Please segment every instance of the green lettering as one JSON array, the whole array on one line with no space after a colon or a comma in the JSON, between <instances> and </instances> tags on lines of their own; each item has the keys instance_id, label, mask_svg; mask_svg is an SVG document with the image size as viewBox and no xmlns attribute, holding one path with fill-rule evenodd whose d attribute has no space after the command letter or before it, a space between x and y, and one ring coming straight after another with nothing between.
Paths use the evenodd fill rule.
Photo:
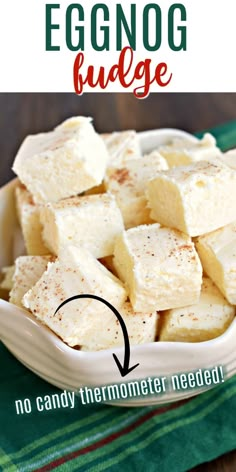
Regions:
<instances>
[{"instance_id":1,"label":"green lettering","mask_svg":"<svg viewBox=\"0 0 236 472\"><path fill-rule=\"evenodd\" d=\"M143 17L143 43L146 50L151 51L156 51L160 48L162 40L162 14L160 6L156 4L149 4L144 8ZM151 10L154 10L155 14L155 23L156 27L155 36L155 43L152 45L150 45L149 36L149 15Z\"/></svg>"},{"instance_id":2,"label":"green lettering","mask_svg":"<svg viewBox=\"0 0 236 472\"><path fill-rule=\"evenodd\" d=\"M46 51L58 51L60 50L60 46L53 46L52 43L52 30L59 30L60 28L59 24L52 24L52 9L60 9L60 4L46 4Z\"/></svg>"},{"instance_id":3,"label":"green lettering","mask_svg":"<svg viewBox=\"0 0 236 472\"><path fill-rule=\"evenodd\" d=\"M103 11L103 17L104 21L109 21L109 8L104 4L99 4L99 3L93 6L91 13L91 43L94 50L98 51L109 50L109 26L101 26L99 30L103 32L103 41L101 45L98 45L97 36L98 27L97 22L98 11L101 10Z\"/></svg>"},{"instance_id":4,"label":"green lettering","mask_svg":"<svg viewBox=\"0 0 236 472\"><path fill-rule=\"evenodd\" d=\"M126 17L123 10L121 5L117 3L116 19L117 41L117 49L118 51L122 50L122 30L124 29L128 42L130 46L133 50L136 50L136 4L131 4L131 23L130 28L127 22ZM127 44L124 45L127 46Z\"/></svg>"},{"instance_id":5,"label":"green lettering","mask_svg":"<svg viewBox=\"0 0 236 472\"><path fill-rule=\"evenodd\" d=\"M73 44L72 39L72 15L74 10L77 10L78 14L78 20L84 21L84 10L81 4L75 3L77 4L70 4L67 9L66 14L66 42L67 46L70 51L76 51L80 50L84 51L84 26L75 26L74 30L79 32L77 44Z\"/></svg>"},{"instance_id":6,"label":"green lettering","mask_svg":"<svg viewBox=\"0 0 236 472\"><path fill-rule=\"evenodd\" d=\"M187 30L186 26L178 26L177 29L181 34L180 36L180 40L179 44L177 44L175 42L174 19L176 10L179 10L181 15L181 21L186 21L187 17L186 10L183 4L173 4L170 8L168 14L168 39L169 47L174 51L178 51L182 50L186 51L187 47Z\"/></svg>"}]
</instances>

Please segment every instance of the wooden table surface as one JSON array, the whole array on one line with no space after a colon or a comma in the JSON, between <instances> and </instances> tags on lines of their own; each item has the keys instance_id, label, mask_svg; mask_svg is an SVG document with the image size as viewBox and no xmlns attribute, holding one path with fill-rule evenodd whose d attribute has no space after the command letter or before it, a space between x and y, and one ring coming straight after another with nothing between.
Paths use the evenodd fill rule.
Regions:
<instances>
[{"instance_id":1,"label":"wooden table surface","mask_svg":"<svg viewBox=\"0 0 236 472\"><path fill-rule=\"evenodd\" d=\"M163 127L174 127L193 132L219 125L227 121L236 119L236 94L153 94L144 100L138 100L129 94L86 94L81 97L71 94L0 94L0 186L7 182L13 175L10 169L17 149L24 137L28 134L48 130L68 117L81 114L93 117L96 129L100 132L129 129L142 130ZM210 463L198 466L191 472L236 472L236 450Z\"/></svg>"}]
</instances>

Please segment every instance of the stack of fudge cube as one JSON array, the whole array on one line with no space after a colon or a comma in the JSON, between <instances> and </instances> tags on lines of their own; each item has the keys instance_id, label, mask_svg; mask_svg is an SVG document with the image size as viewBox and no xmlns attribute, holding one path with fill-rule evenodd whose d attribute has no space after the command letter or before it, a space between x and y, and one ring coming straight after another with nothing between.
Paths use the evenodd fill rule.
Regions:
<instances>
[{"instance_id":1,"label":"stack of fudge cube","mask_svg":"<svg viewBox=\"0 0 236 472\"><path fill-rule=\"evenodd\" d=\"M111 310L101 302L89 298L71 302L54 314L61 303L71 297L82 294L93 294L110 302L121 314L126 324L131 344L166 341L196 342L209 340L223 334L235 316L236 290L236 152L221 153L213 136L207 134L200 140L176 140L145 155L141 152L138 136L133 130L100 135L95 132L91 118L76 117L67 120L50 132L27 137L18 152L13 167L19 179L16 191L16 208L25 244L26 255L17 258L14 267L5 268L2 287L10 291L9 301L27 310L51 329L70 346L92 351L112 348L123 344L122 332L118 321Z\"/></svg>"}]
</instances>

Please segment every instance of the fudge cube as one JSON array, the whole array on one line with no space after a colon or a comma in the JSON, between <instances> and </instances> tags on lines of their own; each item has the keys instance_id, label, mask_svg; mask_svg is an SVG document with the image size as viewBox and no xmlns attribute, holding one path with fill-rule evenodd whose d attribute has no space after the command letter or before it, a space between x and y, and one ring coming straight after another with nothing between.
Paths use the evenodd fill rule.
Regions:
<instances>
[{"instance_id":1,"label":"fudge cube","mask_svg":"<svg viewBox=\"0 0 236 472\"><path fill-rule=\"evenodd\" d=\"M15 262L15 268L13 278L13 285L9 297L9 301L14 304L20 307L23 307L22 302L23 297L28 290L33 287L40 278L47 268L48 263L54 260L52 256L22 256L17 258Z\"/></svg>"},{"instance_id":2,"label":"fudge cube","mask_svg":"<svg viewBox=\"0 0 236 472\"><path fill-rule=\"evenodd\" d=\"M136 158L141 157L141 152L139 140L138 136L136 132L132 130L127 130L129 131L116 132L104 134L101 135L105 144L107 148L108 152L110 158L108 162L108 166L117 167L124 165L127 162L131 160Z\"/></svg>"},{"instance_id":3,"label":"fudge cube","mask_svg":"<svg viewBox=\"0 0 236 472\"><path fill-rule=\"evenodd\" d=\"M83 246L88 250L97 258L112 255L116 236L123 230L123 220L119 209L113 196L105 193L100 195L95 195L69 198L57 203L49 203L41 208L40 218L43 226L43 238L47 246L52 253L58 255L61 250L68 245Z\"/></svg>"},{"instance_id":4,"label":"fudge cube","mask_svg":"<svg viewBox=\"0 0 236 472\"><path fill-rule=\"evenodd\" d=\"M196 139L196 141L185 139L180 139L180 138L173 140L173 142L167 145L158 148L159 153L165 158L170 168L178 166L186 165L203 160L206 161L206 160L219 157L222 154L220 150L216 145L216 141L214 137L210 134L206 133L201 140Z\"/></svg>"},{"instance_id":5,"label":"fudge cube","mask_svg":"<svg viewBox=\"0 0 236 472\"><path fill-rule=\"evenodd\" d=\"M227 299L229 303L236 305L236 222L235 222L224 227L203 236L199 237L196 243L196 246L204 271L214 282Z\"/></svg>"},{"instance_id":6,"label":"fudge cube","mask_svg":"<svg viewBox=\"0 0 236 472\"><path fill-rule=\"evenodd\" d=\"M0 289L4 290L9 291L12 289L13 285L13 278L15 270L15 266L14 265L12 266L6 267L2 269L3 280L1 281L0 285Z\"/></svg>"},{"instance_id":7,"label":"fudge cube","mask_svg":"<svg viewBox=\"0 0 236 472\"><path fill-rule=\"evenodd\" d=\"M76 117L67 120L50 132L29 136L25 140L19 150L13 166L14 171L33 196L35 203L56 202L64 198L77 195L90 188L100 184L104 176L107 162L109 158L106 147L102 139L95 131L91 123L91 119L83 117Z\"/></svg>"},{"instance_id":8,"label":"fudge cube","mask_svg":"<svg viewBox=\"0 0 236 472\"><path fill-rule=\"evenodd\" d=\"M124 339L122 330L120 324L112 311L105 311L103 318L92 316L90 319L86 320L86 326L85 331L83 328L85 317L80 317L81 329L77 344L85 351L96 351L104 349L112 349L118 347L123 347L124 343ZM157 335L159 315L155 312L151 313L140 313L134 312L130 303L131 302L125 302L119 310L119 312L125 322L131 346L155 341Z\"/></svg>"},{"instance_id":9,"label":"fudge cube","mask_svg":"<svg viewBox=\"0 0 236 472\"><path fill-rule=\"evenodd\" d=\"M227 152L222 154L221 159L224 164L230 167L235 170L236 170L236 149L233 149Z\"/></svg>"},{"instance_id":10,"label":"fudge cube","mask_svg":"<svg viewBox=\"0 0 236 472\"><path fill-rule=\"evenodd\" d=\"M40 207L34 203L31 195L24 186L20 186L16 188L16 204L19 222L22 230L25 246L28 255L48 255L49 252L45 245L43 241L42 234L42 226L40 220Z\"/></svg>"},{"instance_id":11,"label":"fudge cube","mask_svg":"<svg viewBox=\"0 0 236 472\"><path fill-rule=\"evenodd\" d=\"M161 173L148 183L148 188L147 193L152 219L165 226L175 228L191 236L198 236L219 228L236 220L236 172L225 165L219 160L211 160L211 162L202 161L186 166L180 166Z\"/></svg>"},{"instance_id":12,"label":"fudge cube","mask_svg":"<svg viewBox=\"0 0 236 472\"><path fill-rule=\"evenodd\" d=\"M124 166L119 168L111 167L107 170L105 181L106 189L114 195L122 214L125 226L127 229L139 225L149 223L152 221L150 217L150 210L147 206L147 201L145 193L147 182L154 177L158 171L169 169L165 160L158 152L154 152L141 158L130 160Z\"/></svg>"},{"instance_id":13,"label":"fudge cube","mask_svg":"<svg viewBox=\"0 0 236 472\"><path fill-rule=\"evenodd\" d=\"M114 315L110 309L99 301L91 299L86 299L76 300L67 304L63 307L54 315L59 306L64 301L74 296L84 294L96 295L105 299L118 309L123 305L127 297L127 293L120 281L92 256L89 252L84 249L70 246L63 251L56 262L49 264L47 270L36 284L24 297L24 303L25 307L30 309L33 314L50 328L67 343L71 346L96 346L100 335L100 331L106 328L107 322ZM108 331L104 336L109 335Z\"/></svg>"},{"instance_id":14,"label":"fudge cube","mask_svg":"<svg viewBox=\"0 0 236 472\"><path fill-rule=\"evenodd\" d=\"M217 288L209 278L204 277L200 298L198 303L181 308L169 310L162 314L161 317L162 322L161 324L159 340L164 341L197 342L206 341L217 337L223 333L231 323L235 315L235 308L229 304Z\"/></svg>"},{"instance_id":15,"label":"fudge cube","mask_svg":"<svg viewBox=\"0 0 236 472\"><path fill-rule=\"evenodd\" d=\"M115 245L114 258L114 264L119 276L125 283L128 288L130 300L135 311L145 312L155 310L163 310L171 308L183 306L197 302L200 294L202 279L202 269L198 255L190 238L184 234L172 229L160 227L157 223L150 225L145 225L130 229L123 233L118 237Z\"/></svg>"}]
</instances>

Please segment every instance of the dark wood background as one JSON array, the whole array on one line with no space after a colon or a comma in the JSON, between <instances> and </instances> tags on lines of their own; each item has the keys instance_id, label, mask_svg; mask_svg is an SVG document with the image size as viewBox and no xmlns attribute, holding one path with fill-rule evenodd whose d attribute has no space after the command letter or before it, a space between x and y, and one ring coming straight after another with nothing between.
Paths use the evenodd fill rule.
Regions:
<instances>
[{"instance_id":1,"label":"dark wood background","mask_svg":"<svg viewBox=\"0 0 236 472\"><path fill-rule=\"evenodd\" d=\"M236 94L154 94L143 100L138 100L129 94L86 94L81 97L71 94L0 94L0 186L7 182L13 175L10 169L16 152L22 140L27 134L49 130L66 118L71 116L80 114L93 117L96 129L100 132L129 129L143 130L164 127L174 127L193 132L219 125L227 121L236 119ZM196 467L193 472L236 472L236 450L210 463ZM231 413L236 415L236 411Z\"/></svg>"},{"instance_id":2,"label":"dark wood background","mask_svg":"<svg viewBox=\"0 0 236 472\"><path fill-rule=\"evenodd\" d=\"M24 137L30 133L49 130L64 119L73 115L82 114L93 117L96 129L100 132L127 129L133 129L142 130L163 127L175 127L192 132L197 131L220 124L232 119L236 119L236 94L151 94L146 100L139 100L130 94L86 94L81 97L71 94L30 94L0 94L0 186L9 180L13 175L10 170L16 151Z\"/></svg>"}]
</instances>

